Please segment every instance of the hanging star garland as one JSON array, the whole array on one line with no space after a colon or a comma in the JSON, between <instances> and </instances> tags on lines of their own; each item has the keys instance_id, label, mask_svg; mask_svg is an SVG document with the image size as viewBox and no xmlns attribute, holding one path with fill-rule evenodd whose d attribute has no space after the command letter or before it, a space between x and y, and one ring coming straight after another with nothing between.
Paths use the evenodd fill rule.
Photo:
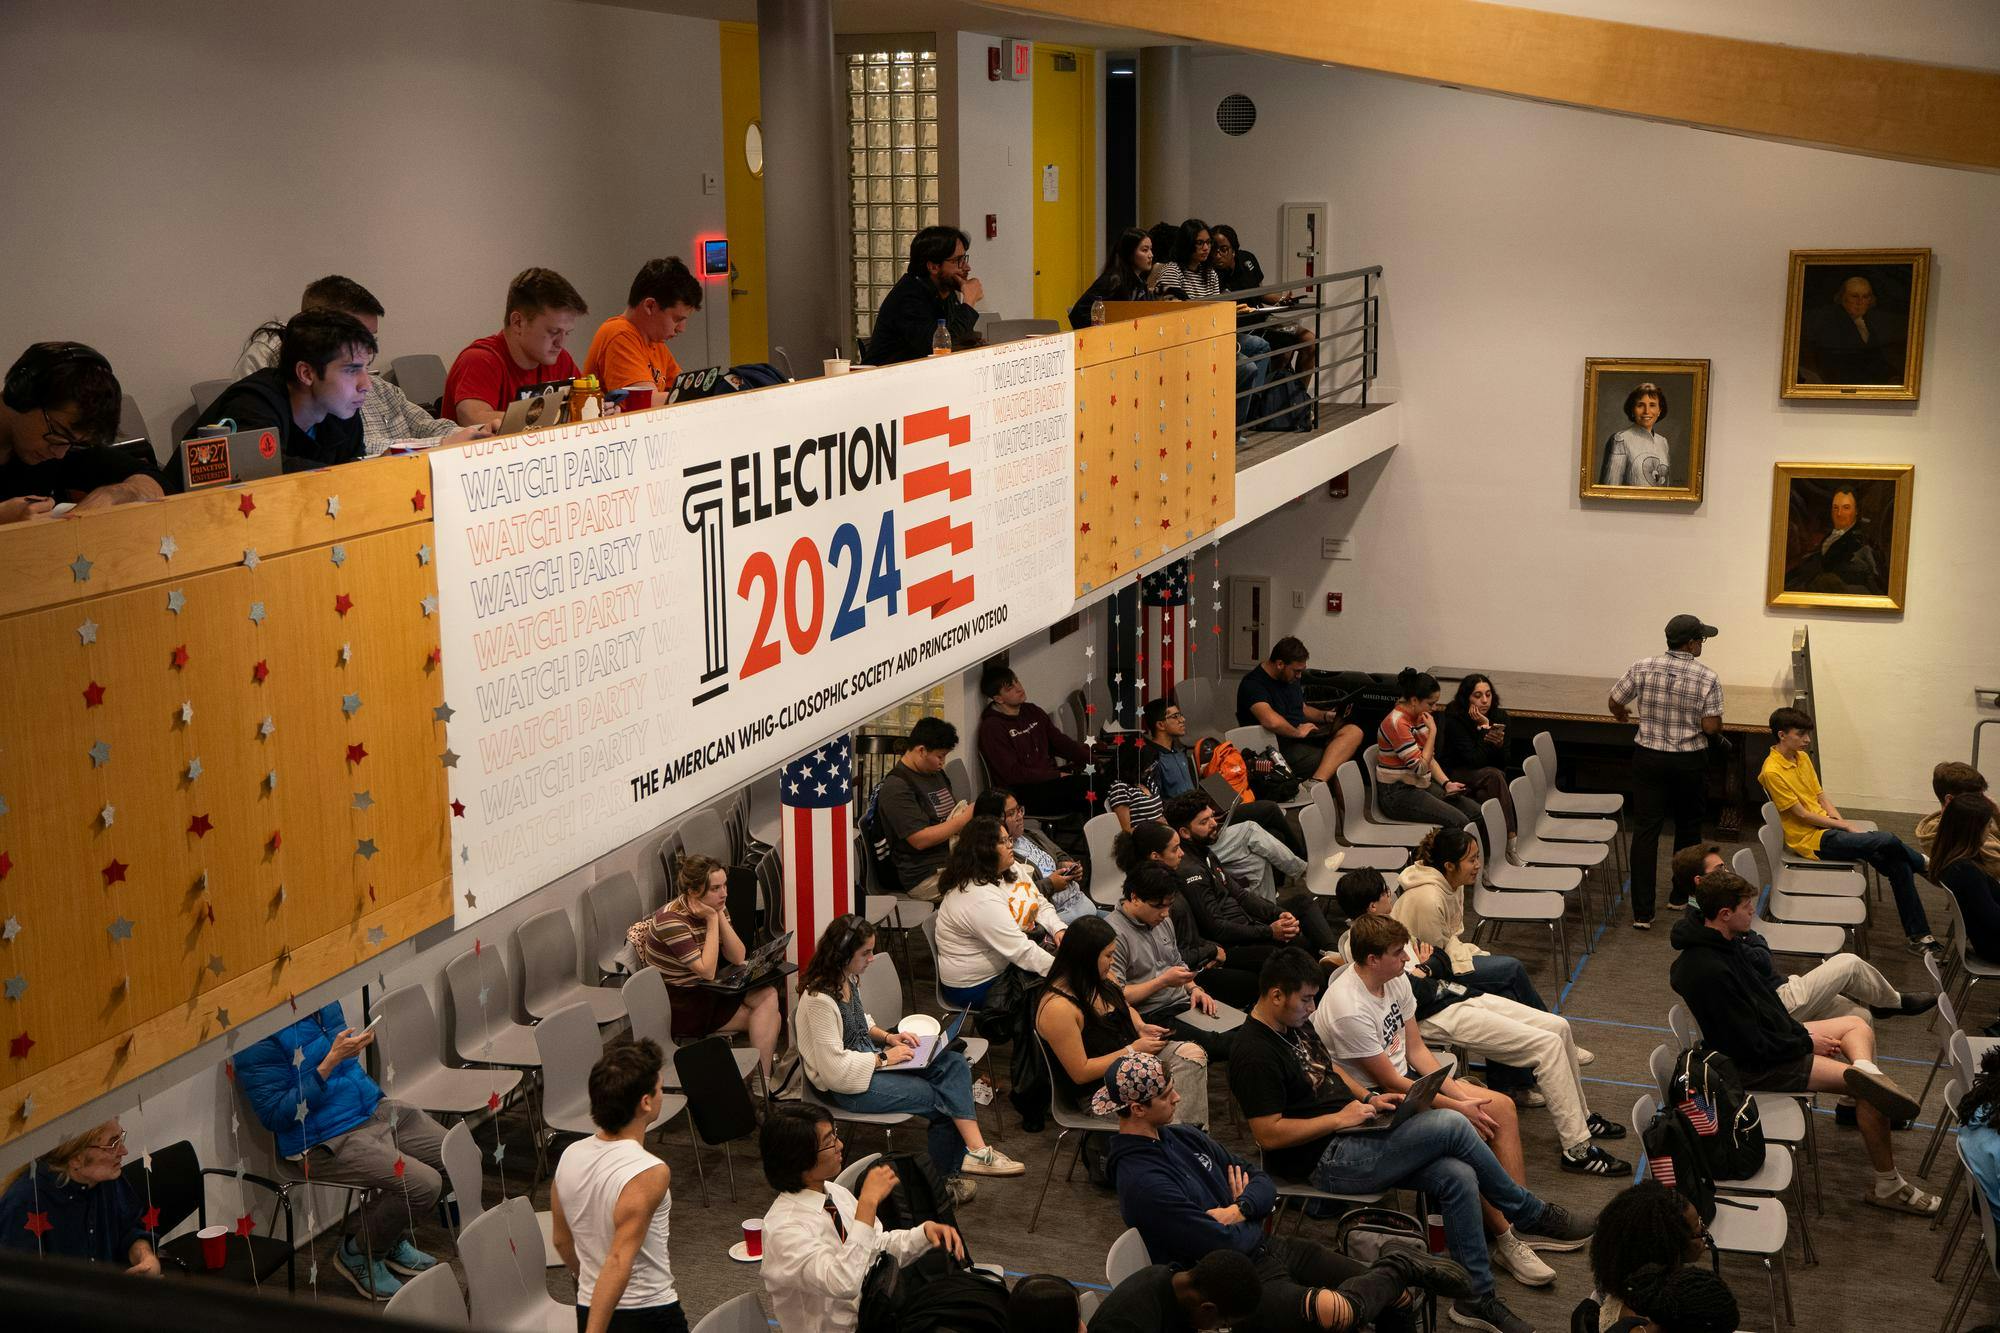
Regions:
<instances>
[{"instance_id":1,"label":"hanging star garland","mask_svg":"<svg viewBox=\"0 0 2000 1333\"><path fill-rule=\"evenodd\" d=\"M255 510L256 506L253 493L245 492L239 501L238 506L240 512L246 519Z\"/></svg>"}]
</instances>

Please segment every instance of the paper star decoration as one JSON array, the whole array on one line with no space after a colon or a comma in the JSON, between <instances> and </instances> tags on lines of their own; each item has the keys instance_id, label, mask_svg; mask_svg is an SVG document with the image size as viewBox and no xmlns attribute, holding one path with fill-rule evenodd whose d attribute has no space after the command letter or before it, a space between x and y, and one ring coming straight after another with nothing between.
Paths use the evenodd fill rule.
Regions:
<instances>
[{"instance_id":1,"label":"paper star decoration","mask_svg":"<svg viewBox=\"0 0 2000 1333\"><path fill-rule=\"evenodd\" d=\"M356 846L356 854L361 856L365 859L371 859L378 854L378 849L374 839L358 839Z\"/></svg>"},{"instance_id":2,"label":"paper star decoration","mask_svg":"<svg viewBox=\"0 0 2000 1333\"><path fill-rule=\"evenodd\" d=\"M110 746L100 739L93 744L88 753L92 761L93 767L102 767L107 764L110 756Z\"/></svg>"},{"instance_id":3,"label":"paper star decoration","mask_svg":"<svg viewBox=\"0 0 2000 1333\"><path fill-rule=\"evenodd\" d=\"M443 766L456 769L460 755L448 748L439 757L440 762Z\"/></svg>"},{"instance_id":4,"label":"paper star decoration","mask_svg":"<svg viewBox=\"0 0 2000 1333\"><path fill-rule=\"evenodd\" d=\"M266 775L265 782L267 789L274 790L277 784L277 771L274 769L268 771Z\"/></svg>"},{"instance_id":5,"label":"paper star decoration","mask_svg":"<svg viewBox=\"0 0 2000 1333\"><path fill-rule=\"evenodd\" d=\"M383 926L370 926L367 931L367 944L372 947L384 943L386 939L386 931ZM393 1071L389 1070L389 1077L393 1080Z\"/></svg>"},{"instance_id":6,"label":"paper star decoration","mask_svg":"<svg viewBox=\"0 0 2000 1333\"><path fill-rule=\"evenodd\" d=\"M344 695L342 701L342 711L350 717L362 707L361 695L357 692Z\"/></svg>"},{"instance_id":7,"label":"paper star decoration","mask_svg":"<svg viewBox=\"0 0 2000 1333\"><path fill-rule=\"evenodd\" d=\"M12 1059L24 1059L29 1051L36 1043L28 1033L24 1031L10 1040L9 1054Z\"/></svg>"},{"instance_id":8,"label":"paper star decoration","mask_svg":"<svg viewBox=\"0 0 2000 1333\"><path fill-rule=\"evenodd\" d=\"M501 1099L496 1090L490 1093L487 1104L490 1111L497 1112L501 1104Z\"/></svg>"},{"instance_id":9,"label":"paper star decoration","mask_svg":"<svg viewBox=\"0 0 2000 1333\"><path fill-rule=\"evenodd\" d=\"M419 488L412 496L412 501L413 511L420 512L425 509L426 497L425 493Z\"/></svg>"},{"instance_id":10,"label":"paper star decoration","mask_svg":"<svg viewBox=\"0 0 2000 1333\"><path fill-rule=\"evenodd\" d=\"M10 943L21 933L23 927L16 917L10 915L5 919L4 924L0 924L0 940Z\"/></svg>"},{"instance_id":11,"label":"paper star decoration","mask_svg":"<svg viewBox=\"0 0 2000 1333\"><path fill-rule=\"evenodd\" d=\"M27 986L26 976L17 975L6 980L4 984L5 998L10 1001L20 1000Z\"/></svg>"},{"instance_id":12,"label":"paper star decoration","mask_svg":"<svg viewBox=\"0 0 2000 1333\"><path fill-rule=\"evenodd\" d=\"M183 702L178 711L179 720L184 724L189 724L193 721L194 711L191 699Z\"/></svg>"},{"instance_id":13,"label":"paper star decoration","mask_svg":"<svg viewBox=\"0 0 2000 1333\"><path fill-rule=\"evenodd\" d=\"M82 692L87 708L101 707L105 691L105 687L92 680Z\"/></svg>"},{"instance_id":14,"label":"paper star decoration","mask_svg":"<svg viewBox=\"0 0 2000 1333\"><path fill-rule=\"evenodd\" d=\"M340 500L337 494L327 498L325 510L328 517L335 518L339 516L340 508Z\"/></svg>"},{"instance_id":15,"label":"paper star decoration","mask_svg":"<svg viewBox=\"0 0 2000 1333\"><path fill-rule=\"evenodd\" d=\"M76 630L82 644L87 645L96 643L97 639L98 624L87 618Z\"/></svg>"},{"instance_id":16,"label":"paper star decoration","mask_svg":"<svg viewBox=\"0 0 2000 1333\"><path fill-rule=\"evenodd\" d=\"M186 771L186 778L191 783L202 776L203 768L199 757L190 758Z\"/></svg>"},{"instance_id":17,"label":"paper star decoration","mask_svg":"<svg viewBox=\"0 0 2000 1333\"><path fill-rule=\"evenodd\" d=\"M252 1233L254 1225L254 1218L252 1213L247 1212L236 1219L235 1224L235 1234L240 1237L249 1237Z\"/></svg>"},{"instance_id":18,"label":"paper star decoration","mask_svg":"<svg viewBox=\"0 0 2000 1333\"><path fill-rule=\"evenodd\" d=\"M167 608L170 613L178 614L183 610L186 603L186 597L184 591L180 589L173 589L168 591L167 600Z\"/></svg>"},{"instance_id":19,"label":"paper star decoration","mask_svg":"<svg viewBox=\"0 0 2000 1333\"><path fill-rule=\"evenodd\" d=\"M371 792L367 790L354 792L352 800L352 808L358 811L367 811L374 803Z\"/></svg>"},{"instance_id":20,"label":"paper star decoration","mask_svg":"<svg viewBox=\"0 0 2000 1333\"><path fill-rule=\"evenodd\" d=\"M170 560L176 554L178 549L176 542L173 535L169 534L163 537L159 545L159 553L162 558Z\"/></svg>"},{"instance_id":21,"label":"paper star decoration","mask_svg":"<svg viewBox=\"0 0 2000 1333\"><path fill-rule=\"evenodd\" d=\"M344 545L334 544L330 550L329 556L332 563L339 567L344 565L346 554Z\"/></svg>"},{"instance_id":22,"label":"paper star decoration","mask_svg":"<svg viewBox=\"0 0 2000 1333\"><path fill-rule=\"evenodd\" d=\"M465 814L466 808L462 801L455 799L450 803L454 818L463 818Z\"/></svg>"},{"instance_id":23,"label":"paper star decoration","mask_svg":"<svg viewBox=\"0 0 2000 1333\"><path fill-rule=\"evenodd\" d=\"M126 863L114 859L103 868L101 873L106 887L126 880L129 867Z\"/></svg>"},{"instance_id":24,"label":"paper star decoration","mask_svg":"<svg viewBox=\"0 0 2000 1333\"><path fill-rule=\"evenodd\" d=\"M282 830L274 830L267 840L268 849L274 853L282 848Z\"/></svg>"},{"instance_id":25,"label":"paper star decoration","mask_svg":"<svg viewBox=\"0 0 2000 1333\"><path fill-rule=\"evenodd\" d=\"M447 703L442 703L434 707L433 712L434 720L448 723L455 714L455 710Z\"/></svg>"},{"instance_id":26,"label":"paper star decoration","mask_svg":"<svg viewBox=\"0 0 2000 1333\"><path fill-rule=\"evenodd\" d=\"M350 743L346 748L346 762L352 765L357 765L367 757L367 753L364 743Z\"/></svg>"},{"instance_id":27,"label":"paper star decoration","mask_svg":"<svg viewBox=\"0 0 2000 1333\"><path fill-rule=\"evenodd\" d=\"M140 1220L143 1227L150 1232L157 1232L162 1211L156 1206L150 1206L142 1212Z\"/></svg>"},{"instance_id":28,"label":"paper star decoration","mask_svg":"<svg viewBox=\"0 0 2000 1333\"><path fill-rule=\"evenodd\" d=\"M228 1010L224 1007L218 1007L215 1016L219 1025L225 1028L230 1027L230 1020Z\"/></svg>"},{"instance_id":29,"label":"paper star decoration","mask_svg":"<svg viewBox=\"0 0 2000 1333\"><path fill-rule=\"evenodd\" d=\"M337 595L335 601L335 611L344 617L351 609L354 603L351 596L343 592Z\"/></svg>"},{"instance_id":30,"label":"paper star decoration","mask_svg":"<svg viewBox=\"0 0 2000 1333\"><path fill-rule=\"evenodd\" d=\"M248 615L252 622L260 625L266 617L265 603L261 601L256 601L251 603Z\"/></svg>"},{"instance_id":31,"label":"paper star decoration","mask_svg":"<svg viewBox=\"0 0 2000 1333\"><path fill-rule=\"evenodd\" d=\"M135 923L121 915L112 922L107 929L112 939L117 940L129 940L132 936Z\"/></svg>"},{"instance_id":32,"label":"paper star decoration","mask_svg":"<svg viewBox=\"0 0 2000 1333\"><path fill-rule=\"evenodd\" d=\"M11 871L12 863L10 855L4 852L0 852L0 879L4 879L7 874Z\"/></svg>"},{"instance_id":33,"label":"paper star decoration","mask_svg":"<svg viewBox=\"0 0 2000 1333\"><path fill-rule=\"evenodd\" d=\"M208 815L204 813L192 817L186 831L198 837L204 837L213 827L212 821Z\"/></svg>"},{"instance_id":34,"label":"paper star decoration","mask_svg":"<svg viewBox=\"0 0 2000 1333\"><path fill-rule=\"evenodd\" d=\"M441 647L433 647L427 656L427 663L431 665L436 665L441 664L442 655L442 651Z\"/></svg>"},{"instance_id":35,"label":"paper star decoration","mask_svg":"<svg viewBox=\"0 0 2000 1333\"><path fill-rule=\"evenodd\" d=\"M26 1228L38 1238L53 1229L46 1212L30 1211L27 1215ZM24 1106L24 1117L26 1112Z\"/></svg>"},{"instance_id":36,"label":"paper star decoration","mask_svg":"<svg viewBox=\"0 0 2000 1333\"><path fill-rule=\"evenodd\" d=\"M470 858L470 850L469 845L462 845L461 850L461 859L462 863L469 864Z\"/></svg>"},{"instance_id":37,"label":"paper star decoration","mask_svg":"<svg viewBox=\"0 0 2000 1333\"><path fill-rule=\"evenodd\" d=\"M190 657L186 645L178 645L170 655L170 665L177 669L184 669L188 664Z\"/></svg>"},{"instance_id":38,"label":"paper star decoration","mask_svg":"<svg viewBox=\"0 0 2000 1333\"><path fill-rule=\"evenodd\" d=\"M469 890L464 894L468 908L477 908L477 901L473 892Z\"/></svg>"},{"instance_id":39,"label":"paper star decoration","mask_svg":"<svg viewBox=\"0 0 2000 1333\"><path fill-rule=\"evenodd\" d=\"M253 665L252 674L254 681L261 684L267 679L270 673L267 661L261 659Z\"/></svg>"},{"instance_id":40,"label":"paper star decoration","mask_svg":"<svg viewBox=\"0 0 2000 1333\"><path fill-rule=\"evenodd\" d=\"M255 548L246 548L243 553L242 562L245 567L254 570L261 562Z\"/></svg>"},{"instance_id":41,"label":"paper star decoration","mask_svg":"<svg viewBox=\"0 0 2000 1333\"><path fill-rule=\"evenodd\" d=\"M343 665L347 664L351 661L352 653L351 644L347 643L343 643L340 650L340 660Z\"/></svg>"},{"instance_id":42,"label":"paper star decoration","mask_svg":"<svg viewBox=\"0 0 2000 1333\"><path fill-rule=\"evenodd\" d=\"M211 955L206 965L207 969L217 976L223 975L226 969L222 955Z\"/></svg>"},{"instance_id":43,"label":"paper star decoration","mask_svg":"<svg viewBox=\"0 0 2000 1333\"><path fill-rule=\"evenodd\" d=\"M432 549L427 543L422 545L418 548L417 557L420 565L429 565L432 557Z\"/></svg>"},{"instance_id":44,"label":"paper star decoration","mask_svg":"<svg viewBox=\"0 0 2000 1333\"><path fill-rule=\"evenodd\" d=\"M73 575L73 581L81 583L90 580L93 563L80 553L69 566Z\"/></svg>"},{"instance_id":45,"label":"paper star decoration","mask_svg":"<svg viewBox=\"0 0 2000 1333\"><path fill-rule=\"evenodd\" d=\"M274 719L268 715L259 723L258 732L260 737L267 738L274 733L275 729Z\"/></svg>"},{"instance_id":46,"label":"paper star decoration","mask_svg":"<svg viewBox=\"0 0 2000 1333\"><path fill-rule=\"evenodd\" d=\"M428 617L435 613L438 605L436 596L427 594L420 603L423 616Z\"/></svg>"}]
</instances>

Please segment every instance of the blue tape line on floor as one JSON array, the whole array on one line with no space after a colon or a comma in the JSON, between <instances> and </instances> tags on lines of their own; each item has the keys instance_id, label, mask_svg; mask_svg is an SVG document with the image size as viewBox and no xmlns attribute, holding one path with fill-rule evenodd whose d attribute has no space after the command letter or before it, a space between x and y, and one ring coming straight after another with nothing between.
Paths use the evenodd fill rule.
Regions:
<instances>
[{"instance_id":1,"label":"blue tape line on floor","mask_svg":"<svg viewBox=\"0 0 2000 1333\"><path fill-rule=\"evenodd\" d=\"M1612 914L1625 899L1630 883L1628 876L1620 881L1618 893L1607 907L1605 915L1590 938L1586 950L1576 963L1553 1008L1553 1012L1561 1013L1569 995L1580 977L1588 961L1609 925ZM1580 898L1580 908L1584 900Z\"/></svg>"}]
</instances>

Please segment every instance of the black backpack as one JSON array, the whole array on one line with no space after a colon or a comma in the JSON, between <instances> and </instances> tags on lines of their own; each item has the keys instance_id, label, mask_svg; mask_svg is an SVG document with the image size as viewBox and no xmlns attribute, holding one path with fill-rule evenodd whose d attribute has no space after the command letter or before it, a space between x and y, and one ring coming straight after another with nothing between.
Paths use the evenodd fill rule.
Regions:
<instances>
[{"instance_id":1,"label":"black backpack","mask_svg":"<svg viewBox=\"0 0 2000 1333\"><path fill-rule=\"evenodd\" d=\"M1253 749L1245 753L1252 791L1257 799L1281 802L1293 799L1299 791L1300 784L1278 746L1261 749Z\"/></svg>"},{"instance_id":2,"label":"black backpack","mask_svg":"<svg viewBox=\"0 0 2000 1333\"><path fill-rule=\"evenodd\" d=\"M1746 1091L1730 1058L1703 1045L1681 1053L1668 1089L1669 1100L1687 1118L1712 1179L1727 1181L1746 1179L1760 1171L1766 1156L1766 1144L1756 1100Z\"/></svg>"},{"instance_id":3,"label":"black backpack","mask_svg":"<svg viewBox=\"0 0 2000 1333\"><path fill-rule=\"evenodd\" d=\"M898 780L896 769L892 767L871 794L859 823L865 853L868 857L875 885L880 892L899 894L905 890L893 860L893 834L881 816L879 805L883 790L889 781Z\"/></svg>"},{"instance_id":4,"label":"black backpack","mask_svg":"<svg viewBox=\"0 0 2000 1333\"><path fill-rule=\"evenodd\" d=\"M964 1262L935 1247L907 1265L900 1265L888 1254L878 1255L864 1279L857 1317L857 1333L916 1333L920 1330L963 1330L967 1333L1006 1333L1007 1293L1004 1281L970 1269L970 1249ZM944 1184L927 1158L900 1152L884 1156L880 1161L894 1167L899 1182L877 1208L877 1223L884 1231L914 1228L929 1220L956 1227L955 1209Z\"/></svg>"},{"instance_id":5,"label":"black backpack","mask_svg":"<svg viewBox=\"0 0 2000 1333\"><path fill-rule=\"evenodd\" d=\"M1715 1184L1700 1148L1695 1130L1679 1109L1670 1105L1657 1108L1650 1122L1641 1130L1641 1140L1649 1175L1660 1184L1675 1191L1695 1208L1705 1226L1714 1219L1716 1207Z\"/></svg>"}]
</instances>

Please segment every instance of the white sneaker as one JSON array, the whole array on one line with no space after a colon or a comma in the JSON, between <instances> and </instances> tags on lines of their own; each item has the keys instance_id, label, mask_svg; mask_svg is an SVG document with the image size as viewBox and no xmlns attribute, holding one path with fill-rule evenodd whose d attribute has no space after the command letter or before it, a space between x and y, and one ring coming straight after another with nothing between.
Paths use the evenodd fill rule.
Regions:
<instances>
[{"instance_id":1,"label":"white sneaker","mask_svg":"<svg viewBox=\"0 0 2000 1333\"><path fill-rule=\"evenodd\" d=\"M1580 1046L1575 1046L1575 1052L1578 1065L1588 1065L1594 1062L1595 1056L1591 1051Z\"/></svg>"},{"instance_id":2,"label":"white sneaker","mask_svg":"<svg viewBox=\"0 0 2000 1333\"><path fill-rule=\"evenodd\" d=\"M1511 1094L1512 1100L1519 1106L1525 1108L1539 1108L1548 1105L1546 1096L1536 1087L1530 1086L1516 1091Z\"/></svg>"},{"instance_id":3,"label":"white sneaker","mask_svg":"<svg viewBox=\"0 0 2000 1333\"><path fill-rule=\"evenodd\" d=\"M1507 1232L1488 1241L1490 1258L1523 1285L1537 1287L1551 1285L1556 1281L1557 1273L1539 1258L1511 1227Z\"/></svg>"},{"instance_id":4,"label":"white sneaker","mask_svg":"<svg viewBox=\"0 0 2000 1333\"><path fill-rule=\"evenodd\" d=\"M961 1170L965 1175L992 1176L1018 1176L1025 1172L1024 1165L990 1145L981 1152L967 1151Z\"/></svg>"}]
</instances>

